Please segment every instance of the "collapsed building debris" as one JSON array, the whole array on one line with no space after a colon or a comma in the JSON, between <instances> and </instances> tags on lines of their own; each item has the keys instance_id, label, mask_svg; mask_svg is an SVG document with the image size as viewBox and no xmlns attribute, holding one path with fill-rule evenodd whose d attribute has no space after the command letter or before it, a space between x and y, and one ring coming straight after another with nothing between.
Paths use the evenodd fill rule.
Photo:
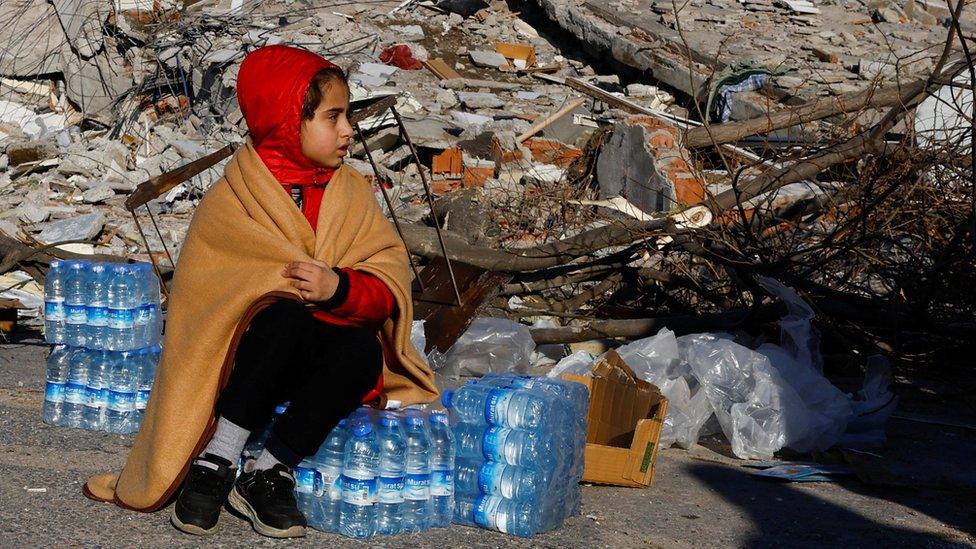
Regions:
<instances>
[{"instance_id":1,"label":"collapsed building debris","mask_svg":"<svg viewBox=\"0 0 976 549\"><path fill-rule=\"evenodd\" d=\"M319 51L347 69L361 137L348 162L368 176L385 211L396 218L408 247L421 265L442 257L502 275L487 312L540 323L531 332L539 344L648 335L665 326L679 333L760 326L782 313L755 280L768 275L794 287L831 323L832 335L858 348L890 353L903 330L933 334L927 344L951 337L973 338L972 303L943 289L973 283L970 161L916 148L911 120L916 105L967 71L954 36L973 23L968 9L953 14L933 0L908 6L704 0L681 5L643 0L537 0L516 14L506 3L406 3L394 12L374 4L309 5L271 0L243 5L215 1L150 3L17 0L0 7L0 225L4 269L19 266L39 280L50 257L80 253L63 242L88 243L87 253L156 260L170 273L197 201L221 173L225 154L188 178L173 177L182 167L247 138L234 90L237 66L247 52L266 44L296 44ZM147 180L174 182L158 195L138 201L153 223L144 231L127 202ZM531 23L552 21L573 38L544 38ZM25 38L43 47L27 48L19 20L38 20Z\"/></svg>"}]
</instances>

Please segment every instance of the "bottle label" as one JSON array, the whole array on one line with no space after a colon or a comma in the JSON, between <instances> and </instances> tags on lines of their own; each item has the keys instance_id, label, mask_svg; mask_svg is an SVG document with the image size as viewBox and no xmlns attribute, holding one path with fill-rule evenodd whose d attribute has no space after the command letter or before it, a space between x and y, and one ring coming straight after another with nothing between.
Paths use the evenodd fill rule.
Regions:
<instances>
[{"instance_id":1,"label":"bottle label","mask_svg":"<svg viewBox=\"0 0 976 549\"><path fill-rule=\"evenodd\" d=\"M430 481L431 477L430 473L426 473L412 474L408 473L405 477L403 495L406 500L417 501L430 499Z\"/></svg>"},{"instance_id":2,"label":"bottle label","mask_svg":"<svg viewBox=\"0 0 976 549\"><path fill-rule=\"evenodd\" d=\"M92 306L94 307L88 307L86 312L87 316L87 323L91 326L108 326L108 307Z\"/></svg>"},{"instance_id":3,"label":"bottle label","mask_svg":"<svg viewBox=\"0 0 976 549\"><path fill-rule=\"evenodd\" d=\"M504 520L498 516L497 510L502 498L490 496L482 496L476 501L473 509L472 518L475 523L484 528L491 529L495 529L495 525L498 520Z\"/></svg>"},{"instance_id":4,"label":"bottle label","mask_svg":"<svg viewBox=\"0 0 976 549\"><path fill-rule=\"evenodd\" d=\"M318 468L322 486L321 492L317 492L316 495L321 496L326 496L335 501L340 500L342 496L341 471L341 467L337 466L321 465Z\"/></svg>"},{"instance_id":5,"label":"bottle label","mask_svg":"<svg viewBox=\"0 0 976 549\"><path fill-rule=\"evenodd\" d=\"M500 492L499 488L501 484L502 475L504 471L504 464L493 462L483 464L479 472L478 480L479 484L479 490L485 494L494 494Z\"/></svg>"},{"instance_id":6,"label":"bottle label","mask_svg":"<svg viewBox=\"0 0 976 549\"><path fill-rule=\"evenodd\" d=\"M133 318L134 314L132 309L118 309L110 308L108 311L108 326L114 329L129 329L133 328L134 324Z\"/></svg>"},{"instance_id":7,"label":"bottle label","mask_svg":"<svg viewBox=\"0 0 976 549\"><path fill-rule=\"evenodd\" d=\"M511 430L507 428L497 427L492 427L485 430L482 446L484 456L487 460L492 461L505 462L505 451L504 453L505 442Z\"/></svg>"},{"instance_id":8,"label":"bottle label","mask_svg":"<svg viewBox=\"0 0 976 549\"><path fill-rule=\"evenodd\" d=\"M55 382L47 381L45 389L45 400L54 403L59 403L64 401L65 397L65 384Z\"/></svg>"},{"instance_id":9,"label":"bottle label","mask_svg":"<svg viewBox=\"0 0 976 549\"><path fill-rule=\"evenodd\" d=\"M311 494L321 493L321 477L316 469L303 467L295 467L296 492Z\"/></svg>"},{"instance_id":10,"label":"bottle label","mask_svg":"<svg viewBox=\"0 0 976 549\"><path fill-rule=\"evenodd\" d=\"M58 322L64 322L66 319L65 307L63 298L54 298L45 302L45 318L47 321Z\"/></svg>"},{"instance_id":11,"label":"bottle label","mask_svg":"<svg viewBox=\"0 0 976 549\"><path fill-rule=\"evenodd\" d=\"M435 497L444 496L451 496L454 491L454 482L453 471L448 468L443 470L434 470L431 475L430 492L431 496Z\"/></svg>"},{"instance_id":12,"label":"bottle label","mask_svg":"<svg viewBox=\"0 0 976 549\"><path fill-rule=\"evenodd\" d=\"M376 477L368 479L359 479L345 475L341 475L342 489L342 501L351 504L359 506L368 506L374 503L376 498Z\"/></svg>"},{"instance_id":13,"label":"bottle label","mask_svg":"<svg viewBox=\"0 0 976 549\"><path fill-rule=\"evenodd\" d=\"M136 393L135 404L137 410L142 410L146 409L149 397L150 391L149 389L141 389Z\"/></svg>"},{"instance_id":14,"label":"bottle label","mask_svg":"<svg viewBox=\"0 0 976 549\"><path fill-rule=\"evenodd\" d=\"M109 391L108 400L108 408L114 411L122 413L133 412L136 408L135 406L136 392L127 392Z\"/></svg>"},{"instance_id":15,"label":"bottle label","mask_svg":"<svg viewBox=\"0 0 976 549\"><path fill-rule=\"evenodd\" d=\"M66 305L64 307L65 315L65 319L68 324L85 324L87 321L87 311L84 305Z\"/></svg>"},{"instance_id":16,"label":"bottle label","mask_svg":"<svg viewBox=\"0 0 976 549\"><path fill-rule=\"evenodd\" d=\"M486 422L492 425L504 425L504 414L508 407L508 404L512 397L514 392L508 389L500 388L489 390L485 403L485 418Z\"/></svg>"},{"instance_id":17,"label":"bottle label","mask_svg":"<svg viewBox=\"0 0 976 549\"><path fill-rule=\"evenodd\" d=\"M87 400L86 405L90 407L99 408L105 408L108 404L110 391L107 387L103 388L88 387L86 392L87 394Z\"/></svg>"},{"instance_id":18,"label":"bottle label","mask_svg":"<svg viewBox=\"0 0 976 549\"><path fill-rule=\"evenodd\" d=\"M87 403L87 390L85 385L72 383L68 382L65 387L64 402L81 405Z\"/></svg>"},{"instance_id":19,"label":"bottle label","mask_svg":"<svg viewBox=\"0 0 976 549\"><path fill-rule=\"evenodd\" d=\"M405 480L403 476L380 476L378 479L378 501L381 503L388 503L392 504L401 503L404 501L403 493L405 485Z\"/></svg>"},{"instance_id":20,"label":"bottle label","mask_svg":"<svg viewBox=\"0 0 976 549\"><path fill-rule=\"evenodd\" d=\"M152 311L154 308L154 304L142 304L136 311L134 317L134 324L143 326L149 324L152 317Z\"/></svg>"}]
</instances>

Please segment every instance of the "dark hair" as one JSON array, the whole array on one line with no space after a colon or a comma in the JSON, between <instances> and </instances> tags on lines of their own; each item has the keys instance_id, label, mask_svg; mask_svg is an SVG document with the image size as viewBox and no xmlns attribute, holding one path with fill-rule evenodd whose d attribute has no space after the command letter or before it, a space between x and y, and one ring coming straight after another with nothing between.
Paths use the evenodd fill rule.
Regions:
<instances>
[{"instance_id":1,"label":"dark hair","mask_svg":"<svg viewBox=\"0 0 976 549\"><path fill-rule=\"evenodd\" d=\"M302 104L301 115L302 120L310 120L314 118L314 114L319 105L322 100L324 93L330 86L338 82L348 88L347 76L341 68L335 67L331 67L322 69L315 73L311 79Z\"/></svg>"}]
</instances>

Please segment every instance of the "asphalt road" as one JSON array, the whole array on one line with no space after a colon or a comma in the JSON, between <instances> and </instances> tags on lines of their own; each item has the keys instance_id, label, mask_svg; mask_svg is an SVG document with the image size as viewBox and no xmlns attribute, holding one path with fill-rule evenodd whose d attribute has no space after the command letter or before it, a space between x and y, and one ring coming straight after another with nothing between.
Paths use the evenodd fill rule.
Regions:
<instances>
[{"instance_id":1,"label":"asphalt road","mask_svg":"<svg viewBox=\"0 0 976 549\"><path fill-rule=\"evenodd\" d=\"M781 484L755 480L740 463L701 446L690 451L670 449L660 453L656 482L648 489L584 486L583 515L568 520L562 529L525 540L462 526L373 540L371 547L657 547L714 546L749 547L782 546L796 547L853 546L968 547L976 546L976 431L902 421L891 421L888 446L882 450L886 484L905 484L901 488L870 486L853 479L840 483ZM0 547L69 545L76 546L252 546L257 547L363 545L337 536L314 531L302 540L280 541L259 537L246 522L224 512L216 535L203 540L182 534L168 524L169 509L153 514L140 514L85 499L80 489L88 475L120 469L132 438L47 426L40 421L44 365L49 348L35 337L21 335L0 347ZM942 406L944 414L958 421L972 421L947 405ZM903 398L903 407L911 409L911 400Z\"/></svg>"}]
</instances>

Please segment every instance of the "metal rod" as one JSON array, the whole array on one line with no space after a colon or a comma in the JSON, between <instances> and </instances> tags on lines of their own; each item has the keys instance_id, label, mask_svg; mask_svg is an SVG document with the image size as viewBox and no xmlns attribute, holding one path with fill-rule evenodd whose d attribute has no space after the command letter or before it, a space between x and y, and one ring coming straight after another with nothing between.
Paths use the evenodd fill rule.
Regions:
<instances>
[{"instance_id":1,"label":"metal rod","mask_svg":"<svg viewBox=\"0 0 976 549\"><path fill-rule=\"evenodd\" d=\"M145 207L148 212L153 225L162 244L165 252L172 266L175 270L175 262L167 247L165 243L165 239L161 233L154 216L147 202L145 205Z\"/></svg>"},{"instance_id":2,"label":"metal rod","mask_svg":"<svg viewBox=\"0 0 976 549\"><path fill-rule=\"evenodd\" d=\"M399 127L401 133L410 150L420 176L435 225L434 225L442 253L446 262L458 306L462 305L461 299L451 261L448 255L439 224L432 195L429 186L423 166L420 161L419 157L399 114L395 107L390 107Z\"/></svg>"},{"instance_id":3,"label":"metal rod","mask_svg":"<svg viewBox=\"0 0 976 549\"><path fill-rule=\"evenodd\" d=\"M402 231L391 200L386 190L365 138L358 124L353 125L358 137L363 146L366 155L382 192L383 197L386 203L395 227L401 239L405 242ZM407 253L411 268L422 292L426 290L413 259L408 248Z\"/></svg>"},{"instance_id":4,"label":"metal rod","mask_svg":"<svg viewBox=\"0 0 976 549\"><path fill-rule=\"evenodd\" d=\"M163 282L162 273L151 250L150 246L137 215L134 211L130 211L137 226L137 228L140 234L146 247L147 254L148 254L155 273L159 279L161 288L166 297L168 303L170 296L166 284Z\"/></svg>"}]
</instances>

